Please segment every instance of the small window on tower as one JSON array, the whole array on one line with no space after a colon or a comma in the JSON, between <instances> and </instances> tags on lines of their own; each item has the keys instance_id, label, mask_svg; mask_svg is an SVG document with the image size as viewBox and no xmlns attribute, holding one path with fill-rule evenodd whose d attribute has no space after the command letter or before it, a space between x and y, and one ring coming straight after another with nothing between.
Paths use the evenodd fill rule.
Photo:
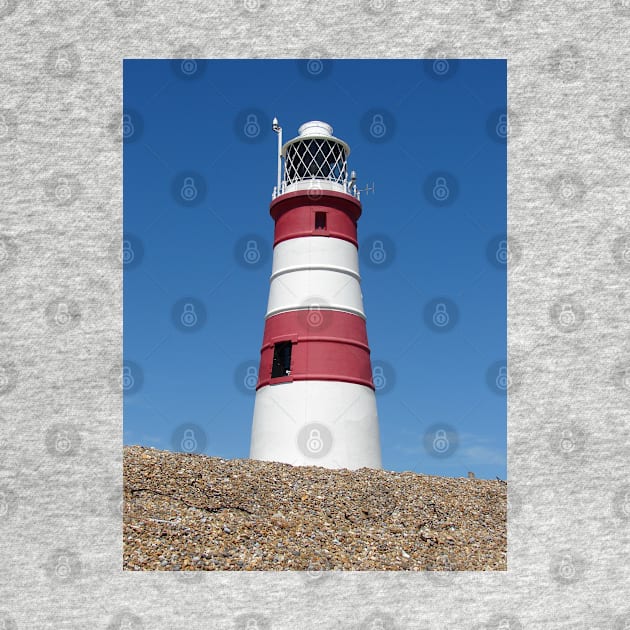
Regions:
<instances>
[{"instance_id":1,"label":"small window on tower","mask_svg":"<svg viewBox=\"0 0 630 630\"><path fill-rule=\"evenodd\" d=\"M321 229L325 230L326 228L326 213L324 212L316 212L315 215L315 229Z\"/></svg>"},{"instance_id":2,"label":"small window on tower","mask_svg":"<svg viewBox=\"0 0 630 630\"><path fill-rule=\"evenodd\" d=\"M275 343L274 348L274 352L272 368L271 378L277 378L290 375L291 371L291 362L292 342L288 341Z\"/></svg>"}]
</instances>

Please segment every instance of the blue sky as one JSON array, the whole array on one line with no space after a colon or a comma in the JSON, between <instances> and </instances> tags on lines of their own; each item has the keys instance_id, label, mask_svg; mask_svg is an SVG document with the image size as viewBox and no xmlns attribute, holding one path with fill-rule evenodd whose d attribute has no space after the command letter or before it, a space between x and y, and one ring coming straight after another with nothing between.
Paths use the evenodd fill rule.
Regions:
<instances>
[{"instance_id":1,"label":"blue sky","mask_svg":"<svg viewBox=\"0 0 630 630\"><path fill-rule=\"evenodd\" d=\"M359 222L360 261L369 340L379 388L377 392L384 469L450 476L506 477L506 249L506 60L124 60L123 150L124 154L124 442L172 450L191 450L225 458L247 458L255 392L248 386L260 352L270 275L273 226L268 210L276 175L276 138L269 123L277 115L287 140L295 136L300 123L314 119L326 121L351 148L349 167L357 171L359 189L374 184L374 193L362 194L363 214ZM244 256L247 247L256 251L251 265Z\"/></svg>"}]
</instances>

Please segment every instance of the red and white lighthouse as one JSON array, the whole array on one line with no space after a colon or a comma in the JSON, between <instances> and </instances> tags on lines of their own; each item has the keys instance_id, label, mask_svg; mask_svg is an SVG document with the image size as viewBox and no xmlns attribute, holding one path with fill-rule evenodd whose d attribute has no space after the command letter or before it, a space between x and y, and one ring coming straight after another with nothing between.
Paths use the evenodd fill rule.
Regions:
<instances>
[{"instance_id":1,"label":"red and white lighthouse","mask_svg":"<svg viewBox=\"0 0 630 630\"><path fill-rule=\"evenodd\" d=\"M357 222L362 210L353 172L348 176L347 161L350 150L347 144L332 135L332 126L314 120L300 126L297 137L282 145L282 130L274 118L274 130L278 135L278 180L273 192L270 213L275 222L273 262L256 394L251 441L250 457L254 459L337 468L381 468L381 459L378 418L358 266Z\"/></svg>"}]
</instances>

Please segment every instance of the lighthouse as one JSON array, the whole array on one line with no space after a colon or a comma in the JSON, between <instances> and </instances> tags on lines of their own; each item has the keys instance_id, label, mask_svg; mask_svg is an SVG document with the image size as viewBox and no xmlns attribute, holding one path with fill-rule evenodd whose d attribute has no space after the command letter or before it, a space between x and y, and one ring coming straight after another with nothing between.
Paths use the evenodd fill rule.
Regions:
<instances>
[{"instance_id":1,"label":"lighthouse","mask_svg":"<svg viewBox=\"0 0 630 630\"><path fill-rule=\"evenodd\" d=\"M273 190L270 213L275 223L272 271L260 358L251 437L250 457L254 459L333 468L381 468L379 426L359 272L357 226L362 209L354 171L348 174L349 145L334 136L332 126L320 121L310 121L299 126L298 136L282 144L282 129L274 118L273 129L278 135L278 160L277 183Z\"/></svg>"}]
</instances>

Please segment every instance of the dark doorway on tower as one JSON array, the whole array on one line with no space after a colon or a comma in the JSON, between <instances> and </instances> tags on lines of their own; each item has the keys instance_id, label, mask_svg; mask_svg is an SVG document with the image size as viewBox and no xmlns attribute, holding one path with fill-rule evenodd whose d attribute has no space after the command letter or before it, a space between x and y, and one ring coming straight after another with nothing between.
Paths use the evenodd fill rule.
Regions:
<instances>
[{"instance_id":1,"label":"dark doorway on tower","mask_svg":"<svg viewBox=\"0 0 630 630\"><path fill-rule=\"evenodd\" d=\"M290 375L291 369L291 365L292 341L275 342L271 378L276 378Z\"/></svg>"}]
</instances>

